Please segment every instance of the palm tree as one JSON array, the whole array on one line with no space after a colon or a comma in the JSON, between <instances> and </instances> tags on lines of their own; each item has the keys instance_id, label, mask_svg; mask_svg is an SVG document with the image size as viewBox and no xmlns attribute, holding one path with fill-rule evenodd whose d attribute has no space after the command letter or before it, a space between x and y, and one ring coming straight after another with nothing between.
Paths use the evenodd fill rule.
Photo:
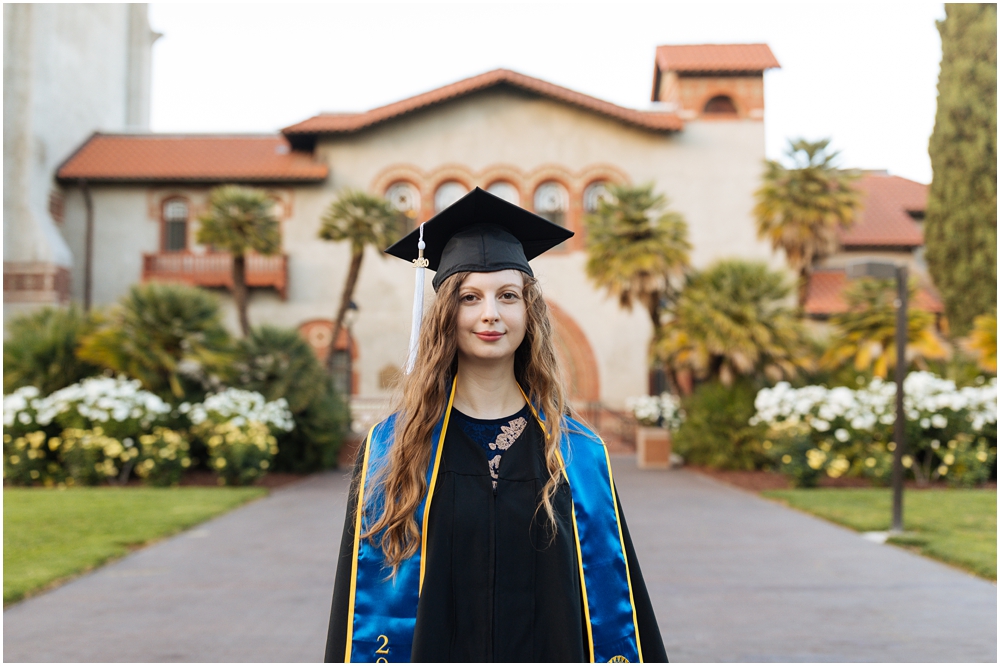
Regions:
<instances>
[{"instance_id":1,"label":"palm tree","mask_svg":"<svg viewBox=\"0 0 1000 666\"><path fill-rule=\"evenodd\" d=\"M976 358L978 368L985 372L996 374L997 370L997 316L995 310L993 313L981 315L975 318L973 322L973 328L965 342L965 346Z\"/></svg>"},{"instance_id":2,"label":"palm tree","mask_svg":"<svg viewBox=\"0 0 1000 666\"><path fill-rule=\"evenodd\" d=\"M857 191L851 186L858 174L837 169L834 163L839 152L828 152L829 139L813 142L801 139L790 142L786 154L792 164L790 168L774 160L766 160L762 186L755 193L757 202L754 208L758 237L769 239L774 250L783 249L790 267L799 274L798 302L801 307L804 303L808 277L816 261L835 252L839 244L838 231L848 227L854 222L859 199Z\"/></svg>"},{"instance_id":3,"label":"palm tree","mask_svg":"<svg viewBox=\"0 0 1000 666\"><path fill-rule=\"evenodd\" d=\"M896 320L896 288L894 280L864 279L852 284L845 294L848 304L848 311L830 318L836 331L820 363L829 368L836 368L851 360L858 371L871 369L874 375L885 378L890 368L894 368L897 355L895 342ZM919 309L908 308L907 360L921 369L926 369L925 359L944 359L948 357L948 350L935 331L933 314ZM912 283L909 287L911 304L914 290Z\"/></svg>"},{"instance_id":4,"label":"palm tree","mask_svg":"<svg viewBox=\"0 0 1000 666\"><path fill-rule=\"evenodd\" d=\"M201 224L197 236L197 242L228 252L232 257L233 296L237 308L242 335L246 337L250 331L248 315L248 296L246 282L246 254L251 251L264 255L276 254L280 248L280 234L279 223L273 212L274 200L263 190L233 185L224 185L211 190L209 202L209 209L199 220Z\"/></svg>"},{"instance_id":5,"label":"palm tree","mask_svg":"<svg viewBox=\"0 0 1000 666\"><path fill-rule=\"evenodd\" d=\"M810 347L800 320L786 304L790 289L781 274L769 270L764 263L727 259L692 277L668 313L669 319L655 345L655 353L674 374L688 370L700 379L717 378L726 386L731 386L737 375L754 375L760 372L772 380L794 377L798 370L811 367Z\"/></svg>"},{"instance_id":6,"label":"palm tree","mask_svg":"<svg viewBox=\"0 0 1000 666\"><path fill-rule=\"evenodd\" d=\"M668 202L665 196L654 194L652 183L640 186L608 185L609 197L601 199L595 212L586 216L587 252L586 272L593 282L618 300L622 307L629 310L637 303L646 309L654 329L654 335L660 331L662 308L675 297L674 281L682 276L690 261L687 223L679 213L664 210Z\"/></svg>"},{"instance_id":7,"label":"palm tree","mask_svg":"<svg viewBox=\"0 0 1000 666\"><path fill-rule=\"evenodd\" d=\"M44 395L99 373L100 368L77 357L76 352L82 338L88 335L95 327L95 318L73 306L67 308L50 307L16 317L7 326L3 355L3 370L4 394L25 386L35 386Z\"/></svg>"},{"instance_id":8,"label":"palm tree","mask_svg":"<svg viewBox=\"0 0 1000 666\"><path fill-rule=\"evenodd\" d=\"M403 216L390 202L383 198L360 190L346 189L330 205L323 217L319 235L321 239L337 242L349 241L351 251L351 260L334 323L327 363L328 372L333 372L335 345L343 326L344 318L352 299L361 267L365 249L370 246L381 252L399 238L403 229Z\"/></svg>"},{"instance_id":9,"label":"palm tree","mask_svg":"<svg viewBox=\"0 0 1000 666\"><path fill-rule=\"evenodd\" d=\"M149 283L134 286L111 314L106 324L83 340L78 353L81 359L140 380L145 388L168 400L197 397L218 380L216 373L228 366L230 337L222 323L218 302L212 295L198 288L174 284Z\"/></svg>"}]
</instances>

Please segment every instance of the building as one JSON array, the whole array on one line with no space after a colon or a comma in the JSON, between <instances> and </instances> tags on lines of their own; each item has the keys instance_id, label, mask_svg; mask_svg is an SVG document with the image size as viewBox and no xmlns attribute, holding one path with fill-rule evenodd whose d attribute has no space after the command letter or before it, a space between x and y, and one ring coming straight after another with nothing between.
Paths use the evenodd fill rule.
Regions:
<instances>
[{"instance_id":1,"label":"building","mask_svg":"<svg viewBox=\"0 0 1000 666\"><path fill-rule=\"evenodd\" d=\"M4 317L41 304L66 303L70 297L70 275L78 255L70 249L63 234L65 204L62 190L53 178L58 165L94 131L148 130L152 45L158 35L150 30L145 4L4 4Z\"/></svg>"},{"instance_id":2,"label":"building","mask_svg":"<svg viewBox=\"0 0 1000 666\"><path fill-rule=\"evenodd\" d=\"M931 281L923 256L924 240L922 226L930 186L879 171L864 172L856 185L861 194L860 208L855 224L841 234L839 252L819 262L808 280L804 312L814 320L822 321L848 309L843 293L847 285L846 265L856 261L882 261L906 265L910 276L916 280L917 289L911 306L932 312L939 316L944 313L944 306Z\"/></svg>"},{"instance_id":3,"label":"building","mask_svg":"<svg viewBox=\"0 0 1000 666\"><path fill-rule=\"evenodd\" d=\"M211 186L235 181L267 188L279 203L284 251L279 257L250 259L251 321L298 327L320 354L328 348L332 318L346 273L348 248L317 239L322 213L343 187L355 187L385 195L418 223L478 185L578 232L568 243L533 262L554 315L557 342L577 403L621 408L626 397L647 392L647 351L651 328L644 312L623 312L615 301L594 289L584 275L583 215L595 206L607 183L653 183L689 223L694 265L701 267L723 257L740 256L782 265L767 244L757 239L751 211L764 157L764 72L779 65L766 45L663 46L657 49L651 109L629 109L513 71L496 70L363 113L325 113L266 136L219 136L98 133L82 144L57 171L66 195L64 237L74 258L70 283L73 300L108 306L137 281L170 279L213 288L228 284L229 259L195 244L196 219L205 207ZM349 335L336 342L341 354L352 355L354 405L383 404L407 352L413 267L371 252L365 259L355 298L360 311ZM235 314L226 296L227 317L235 330ZM87 228L92 229L92 251L87 254Z\"/></svg>"}]
</instances>

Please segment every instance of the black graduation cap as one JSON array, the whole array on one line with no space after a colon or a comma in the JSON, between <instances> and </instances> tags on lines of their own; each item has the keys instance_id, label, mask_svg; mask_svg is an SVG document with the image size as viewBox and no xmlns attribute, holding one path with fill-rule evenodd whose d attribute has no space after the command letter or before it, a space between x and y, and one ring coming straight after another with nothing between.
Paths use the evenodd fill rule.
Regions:
<instances>
[{"instance_id":1,"label":"black graduation cap","mask_svg":"<svg viewBox=\"0 0 1000 666\"><path fill-rule=\"evenodd\" d=\"M420 259L420 239L426 244L422 257L427 260L426 267L437 272L432 282L435 292L444 280L457 272L492 272L509 269L517 269L533 276L528 261L573 236L573 232L477 187L384 251L390 255L409 261Z\"/></svg>"}]
</instances>

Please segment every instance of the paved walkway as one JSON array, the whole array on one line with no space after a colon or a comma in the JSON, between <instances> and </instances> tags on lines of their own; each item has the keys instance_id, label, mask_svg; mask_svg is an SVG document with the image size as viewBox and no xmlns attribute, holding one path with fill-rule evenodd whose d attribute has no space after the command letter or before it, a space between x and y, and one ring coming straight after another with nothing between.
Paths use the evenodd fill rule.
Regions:
<instances>
[{"instance_id":1,"label":"paved walkway","mask_svg":"<svg viewBox=\"0 0 1000 666\"><path fill-rule=\"evenodd\" d=\"M638 471L628 458L614 459L619 490L670 658L676 661L997 661L997 586L902 550L865 541L859 535L692 473ZM4 612L4 661L318 661L322 656L347 484L342 472L314 477L122 560Z\"/></svg>"}]
</instances>

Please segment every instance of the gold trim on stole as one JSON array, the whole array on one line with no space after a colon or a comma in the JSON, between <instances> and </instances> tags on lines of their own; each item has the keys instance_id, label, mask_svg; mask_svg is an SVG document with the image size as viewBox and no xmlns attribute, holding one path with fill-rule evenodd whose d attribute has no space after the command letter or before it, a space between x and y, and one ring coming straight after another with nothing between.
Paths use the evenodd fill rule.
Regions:
<instances>
[{"instance_id":1,"label":"gold trim on stole","mask_svg":"<svg viewBox=\"0 0 1000 666\"><path fill-rule=\"evenodd\" d=\"M350 663L351 657L353 637L354 613L356 594L358 560L364 501L364 493L371 447L371 437L376 426L372 426L365 441L365 450L359 484L355 520L355 528L348 613L344 663Z\"/></svg>"}]
</instances>

